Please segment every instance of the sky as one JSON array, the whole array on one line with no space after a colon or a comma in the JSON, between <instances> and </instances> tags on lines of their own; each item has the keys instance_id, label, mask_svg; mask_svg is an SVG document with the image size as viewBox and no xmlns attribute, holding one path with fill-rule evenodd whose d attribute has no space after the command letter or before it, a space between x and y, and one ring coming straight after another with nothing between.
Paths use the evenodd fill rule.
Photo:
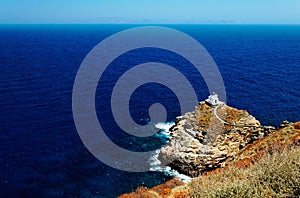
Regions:
<instances>
[{"instance_id":1,"label":"sky","mask_svg":"<svg viewBox=\"0 0 300 198\"><path fill-rule=\"evenodd\" d=\"M0 0L0 23L3 24L58 23L139 23L143 24L176 23L184 23L217 24L221 23L246 24L300 24L300 0Z\"/></svg>"}]
</instances>

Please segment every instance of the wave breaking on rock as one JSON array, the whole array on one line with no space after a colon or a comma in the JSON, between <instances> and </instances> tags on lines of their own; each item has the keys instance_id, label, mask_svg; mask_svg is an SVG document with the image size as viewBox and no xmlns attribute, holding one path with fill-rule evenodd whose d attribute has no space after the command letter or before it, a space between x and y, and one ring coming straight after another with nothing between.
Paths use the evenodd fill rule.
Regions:
<instances>
[{"instance_id":1,"label":"wave breaking on rock","mask_svg":"<svg viewBox=\"0 0 300 198\"><path fill-rule=\"evenodd\" d=\"M243 148L254 141L270 134L276 128L268 126L261 126L260 122L246 111L237 109L226 105L225 103L219 102L213 105L206 101L203 101L198 103L194 111L185 114L176 118L175 123L168 131L170 138L168 142L158 153L157 160L163 163L166 162L173 161L167 165L181 174L187 175L190 177L196 177L205 172L218 168L226 166L227 163L234 160L236 154Z\"/></svg>"}]
</instances>

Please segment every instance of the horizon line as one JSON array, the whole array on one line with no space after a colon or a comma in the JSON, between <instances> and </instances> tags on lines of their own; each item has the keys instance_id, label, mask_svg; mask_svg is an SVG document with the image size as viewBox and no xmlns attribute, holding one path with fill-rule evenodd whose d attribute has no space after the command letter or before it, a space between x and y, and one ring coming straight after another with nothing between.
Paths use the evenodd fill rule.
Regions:
<instances>
[{"instance_id":1,"label":"horizon line","mask_svg":"<svg viewBox=\"0 0 300 198\"><path fill-rule=\"evenodd\" d=\"M72 23L0 23L0 25L300 25L300 23L79 23L76 22Z\"/></svg>"}]
</instances>

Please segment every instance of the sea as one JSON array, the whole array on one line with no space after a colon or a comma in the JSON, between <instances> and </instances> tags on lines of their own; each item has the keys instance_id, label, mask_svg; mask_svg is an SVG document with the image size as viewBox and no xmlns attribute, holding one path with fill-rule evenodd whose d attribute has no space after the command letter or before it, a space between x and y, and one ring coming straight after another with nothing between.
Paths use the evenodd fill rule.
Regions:
<instances>
[{"instance_id":1,"label":"sea","mask_svg":"<svg viewBox=\"0 0 300 198\"><path fill-rule=\"evenodd\" d=\"M100 25L41 25L0 25L0 197L114 197L134 190L139 186L151 187L162 183L174 177L170 170L141 172L128 172L115 169L101 162L90 153L81 141L74 123L72 108L72 91L77 72L86 55L100 42L112 35L124 30L147 25L110 24ZM300 25L170 25L158 25L158 26L172 28L190 36L203 45L215 61L222 76L226 90L226 101L229 106L246 110L263 124L278 127L283 120L295 122L300 120ZM127 52L116 58L105 71L97 87L95 103L98 119L107 135L115 144L136 152L158 149L168 141L168 137L160 134L145 138L137 138L122 131L114 119L110 107L111 93L116 82L128 69L142 63L157 62L167 64L181 71L194 86L198 101L205 100L210 93L202 76L189 69L194 66L185 59L173 52L155 48L146 48ZM144 125L150 122L148 107L155 103L160 103L165 106L167 113L166 122L171 122L181 115L180 106L175 93L170 89L157 83L147 83L134 91L131 96L129 106L131 116L139 124ZM157 123L162 132L171 124Z\"/></svg>"}]
</instances>

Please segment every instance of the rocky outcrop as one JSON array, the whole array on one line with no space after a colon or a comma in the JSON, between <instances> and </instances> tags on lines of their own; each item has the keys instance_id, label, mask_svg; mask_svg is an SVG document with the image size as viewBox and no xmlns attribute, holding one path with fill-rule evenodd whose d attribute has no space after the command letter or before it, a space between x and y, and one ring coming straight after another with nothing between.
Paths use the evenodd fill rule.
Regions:
<instances>
[{"instance_id":1,"label":"rocky outcrop","mask_svg":"<svg viewBox=\"0 0 300 198\"><path fill-rule=\"evenodd\" d=\"M203 189L208 188L207 184L212 181L210 177L211 176L219 178L222 176L215 176L218 175L223 175L222 177L228 178L228 180L223 180L223 182L230 181L230 177L235 177L232 175L228 175L228 172L226 172L229 168L236 169L234 168L243 169L247 172L252 170L246 169L257 163L261 162L268 158L274 154L278 157L278 153L282 153L287 154L292 150L296 150L300 148L300 121L295 123L291 123L287 124L284 120L286 127L280 127L274 131L271 127L266 127L266 130L270 130L272 131L268 136L258 139L258 140L248 144L234 156L234 160L231 162L225 162L229 165L223 168L218 168L207 172L199 177L198 179L202 179L206 184L206 186L201 185L197 180L193 180L192 183L186 184L175 179L150 189L140 187L133 193L126 194L121 196L123 198L127 198L131 197L135 198L144 197L164 197L175 198L190 197L189 192L193 191L193 185L197 189ZM236 175L236 180L234 181L239 181L241 179L240 175ZM291 163L295 163L295 161L287 161ZM278 159L279 162L282 159ZM287 176L285 179L289 179Z\"/></svg>"},{"instance_id":2,"label":"rocky outcrop","mask_svg":"<svg viewBox=\"0 0 300 198\"><path fill-rule=\"evenodd\" d=\"M220 104L217 106L212 106L204 102L200 102L194 111L178 117L175 122L175 125L170 128L170 140L160 151L159 159L163 162L172 161L168 165L179 172L187 175L193 177L197 176L204 172L218 168L223 167L228 163L233 160L236 154L247 145L256 140L268 135L274 131L274 127L269 127L261 126L260 122L257 120L245 110L239 110L228 106L224 104Z\"/></svg>"},{"instance_id":3,"label":"rocky outcrop","mask_svg":"<svg viewBox=\"0 0 300 198\"><path fill-rule=\"evenodd\" d=\"M299 131L300 127L300 121L295 123L293 124L295 125L293 125L295 129L298 129Z\"/></svg>"},{"instance_id":4,"label":"rocky outcrop","mask_svg":"<svg viewBox=\"0 0 300 198\"><path fill-rule=\"evenodd\" d=\"M163 161L176 158L169 165L180 172L193 177L203 173L199 178L203 178L205 182L205 186L196 183L192 183L186 184L177 179L174 179L155 187L149 189L142 187L138 188L135 192L123 195L120 197L167 197L172 198L189 197L193 189L193 184L198 189L206 188L211 180L210 176L220 174L227 178L234 177L225 171L231 168L246 169L254 165L258 162L270 157L270 155L281 153L288 153L288 151L300 148L300 121L295 123L283 121L277 129L267 126L261 126L260 122L250 115L247 111L235 109L224 104L220 104L217 106L212 106L204 102L200 102L196 107L195 111L187 113L183 116L177 117L175 124L169 130L171 138L168 144L161 149L159 158ZM236 175L236 179L241 180L240 175ZM290 178L285 177L286 181ZM222 181L227 182L231 179Z\"/></svg>"}]
</instances>

